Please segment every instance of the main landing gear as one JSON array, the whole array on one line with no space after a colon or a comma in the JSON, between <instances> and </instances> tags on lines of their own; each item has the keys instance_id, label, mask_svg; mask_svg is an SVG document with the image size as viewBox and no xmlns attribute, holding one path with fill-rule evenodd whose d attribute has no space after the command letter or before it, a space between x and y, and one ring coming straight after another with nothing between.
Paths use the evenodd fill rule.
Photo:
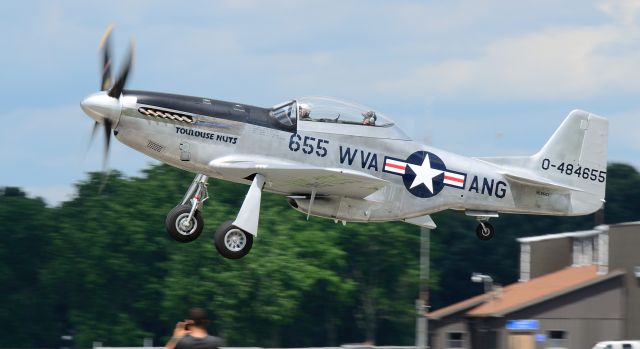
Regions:
<instances>
[{"instance_id":1,"label":"main landing gear","mask_svg":"<svg viewBox=\"0 0 640 349\"><path fill-rule=\"evenodd\" d=\"M250 252L253 242L253 236L245 231L233 225L233 221L226 221L218 228L214 235L214 244L219 253L223 256L230 259L238 259L243 257Z\"/></svg>"},{"instance_id":2,"label":"main landing gear","mask_svg":"<svg viewBox=\"0 0 640 349\"><path fill-rule=\"evenodd\" d=\"M254 237L257 233L261 197L261 193L265 180L261 174L254 174L252 183L238 215L234 221L228 221L221 224L214 234L214 243L217 250L222 256L231 259L239 259L248 254L252 246ZM207 184L208 176L199 173L193 181L180 205L171 210L167 216L165 223L167 231L174 240L184 243L193 241L199 237L204 227L201 211L203 204L208 198Z\"/></svg>"}]
</instances>

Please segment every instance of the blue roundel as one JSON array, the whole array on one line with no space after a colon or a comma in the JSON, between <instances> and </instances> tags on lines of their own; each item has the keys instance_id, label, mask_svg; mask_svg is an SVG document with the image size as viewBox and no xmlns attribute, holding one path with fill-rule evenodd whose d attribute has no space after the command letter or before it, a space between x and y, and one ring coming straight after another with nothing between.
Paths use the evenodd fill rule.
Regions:
<instances>
[{"instance_id":1,"label":"blue roundel","mask_svg":"<svg viewBox=\"0 0 640 349\"><path fill-rule=\"evenodd\" d=\"M435 154L424 151L417 151L410 155L406 160L407 164L404 175L402 176L403 182L407 190L412 194L418 197L427 198L437 195L444 187L444 179L446 168L444 162ZM429 182L431 185L431 190L428 186Z\"/></svg>"}]
</instances>

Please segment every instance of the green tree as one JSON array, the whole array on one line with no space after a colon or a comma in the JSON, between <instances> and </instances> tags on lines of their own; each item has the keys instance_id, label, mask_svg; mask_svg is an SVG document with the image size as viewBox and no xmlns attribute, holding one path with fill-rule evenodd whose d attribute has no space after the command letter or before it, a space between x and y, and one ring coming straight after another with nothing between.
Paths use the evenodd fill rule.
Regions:
<instances>
[{"instance_id":1,"label":"green tree","mask_svg":"<svg viewBox=\"0 0 640 349\"><path fill-rule=\"evenodd\" d=\"M49 293L39 287L39 279L42 266L47 263L51 256L47 247L52 227L51 222L52 216L42 200L27 198L24 192L16 187L0 188L0 324L0 347L11 347L18 343L24 346L36 347L49 345L51 339L60 334L53 312Z\"/></svg>"},{"instance_id":2,"label":"green tree","mask_svg":"<svg viewBox=\"0 0 640 349\"><path fill-rule=\"evenodd\" d=\"M605 212L605 222L609 224L618 223L628 221L634 221L640 219L640 175L636 169L630 165L614 163L608 166L607 181Z\"/></svg>"},{"instance_id":3,"label":"green tree","mask_svg":"<svg viewBox=\"0 0 640 349\"><path fill-rule=\"evenodd\" d=\"M58 347L60 335L73 330L78 347L89 347L94 340L115 346L139 345L143 337L154 337L157 344L167 339L175 322L193 305L209 309L213 322L211 329L225 337L230 346L318 346L370 340L380 344L413 344L414 302L418 292L419 227L397 223L340 225L314 216L308 223L304 215L289 208L283 197L264 193L258 238L251 253L242 260L226 260L216 253L211 237L219 224L235 217L246 193L247 186L214 180L210 182L211 199L204 205L205 231L199 240L188 244L176 243L165 234L165 214L181 200L193 176L165 165L150 167L138 177L125 177L113 171L102 190L103 174L94 173L77 185L78 195L58 208L47 208L40 199L29 199L17 187L0 190L0 319L5 324L0 331L0 347ZM594 217L552 217L503 215L493 222L498 234L492 241L482 242L475 237L475 221L459 212L447 211L434 215L438 228L432 232L431 304L436 308L482 292L482 287L468 281L472 271L491 274L498 283L507 284L518 280L518 237L592 228ZM640 220L640 174L629 165L611 164L608 170L606 223Z\"/></svg>"},{"instance_id":4,"label":"green tree","mask_svg":"<svg viewBox=\"0 0 640 349\"><path fill-rule=\"evenodd\" d=\"M305 223L300 215L290 211L282 198L266 194L263 199L260 223L260 234L250 255L240 260L226 260L217 254L210 239L200 239L190 245L175 245L169 262L172 267L165 282L165 308L176 320L189 306L202 305L210 309L214 317L214 323L230 345L261 345L278 346L296 335L285 330L301 319L294 317L306 295L320 285L325 285L327 291L331 292L333 300L344 299L344 294L353 286L340 278L336 271L341 269L344 253L331 244L336 234L305 227L304 234L299 233ZM209 204L205 214L208 220L219 223L234 216L238 206L236 201L242 201L247 187L234 188L236 200L225 198ZM194 255L207 257L194 259Z\"/></svg>"},{"instance_id":5,"label":"green tree","mask_svg":"<svg viewBox=\"0 0 640 349\"><path fill-rule=\"evenodd\" d=\"M336 226L332 229L339 231L340 237L339 245L346 252L347 268L346 276L356 284L356 305L349 311L354 314L357 325L363 335L360 339L380 344L411 344L413 335L415 308L414 304L418 289L418 279L419 227L395 223L376 224L349 224L345 227ZM385 331L379 331L382 325L394 327L396 330L384 336Z\"/></svg>"},{"instance_id":6,"label":"green tree","mask_svg":"<svg viewBox=\"0 0 640 349\"><path fill-rule=\"evenodd\" d=\"M101 341L108 345L121 346L141 343L142 339L152 334L149 330L157 329L156 319L159 311L155 308L162 298L159 285L165 274L162 264L165 259L166 238L158 233L164 229L160 220L149 220L147 214L150 203L144 203L138 189L132 184L136 181L124 179L119 173L112 173L102 191L103 174L92 174L88 181L78 184L78 197L52 211L59 221L52 236L51 246L52 258L44 274L42 281L47 288L55 291L57 308L63 313L64 327L75 332L77 344L83 347L90 346L93 341Z\"/></svg>"}]
</instances>

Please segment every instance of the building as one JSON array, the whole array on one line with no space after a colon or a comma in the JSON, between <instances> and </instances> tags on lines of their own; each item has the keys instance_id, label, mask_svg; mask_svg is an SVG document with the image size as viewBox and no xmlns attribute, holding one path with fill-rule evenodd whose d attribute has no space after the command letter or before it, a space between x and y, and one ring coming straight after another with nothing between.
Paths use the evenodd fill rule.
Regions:
<instances>
[{"instance_id":1,"label":"building","mask_svg":"<svg viewBox=\"0 0 640 349\"><path fill-rule=\"evenodd\" d=\"M640 339L640 252L640 222L600 226L588 231L554 234L519 239L521 246L519 282L503 287L497 287L486 293L434 311L429 314L430 342L432 348L480 348L484 349L503 348L590 348L597 342L607 340Z\"/></svg>"}]
</instances>

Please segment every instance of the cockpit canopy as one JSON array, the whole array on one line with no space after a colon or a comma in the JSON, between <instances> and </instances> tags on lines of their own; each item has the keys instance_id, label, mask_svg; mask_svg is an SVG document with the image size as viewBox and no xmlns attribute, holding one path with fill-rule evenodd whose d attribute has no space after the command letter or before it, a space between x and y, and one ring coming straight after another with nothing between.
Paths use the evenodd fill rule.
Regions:
<instances>
[{"instance_id":1,"label":"cockpit canopy","mask_svg":"<svg viewBox=\"0 0 640 349\"><path fill-rule=\"evenodd\" d=\"M337 99L326 97L304 97L297 100L298 114L299 120L343 124L383 127L388 127L394 125L391 121L380 113L373 110L357 104L343 101Z\"/></svg>"},{"instance_id":2,"label":"cockpit canopy","mask_svg":"<svg viewBox=\"0 0 640 349\"><path fill-rule=\"evenodd\" d=\"M399 130L389 118L374 110L355 103L344 101L329 97L304 97L280 104L271 108L270 115L281 127L289 129L296 129L343 134L349 134L383 138L408 139L401 130Z\"/></svg>"}]
</instances>

